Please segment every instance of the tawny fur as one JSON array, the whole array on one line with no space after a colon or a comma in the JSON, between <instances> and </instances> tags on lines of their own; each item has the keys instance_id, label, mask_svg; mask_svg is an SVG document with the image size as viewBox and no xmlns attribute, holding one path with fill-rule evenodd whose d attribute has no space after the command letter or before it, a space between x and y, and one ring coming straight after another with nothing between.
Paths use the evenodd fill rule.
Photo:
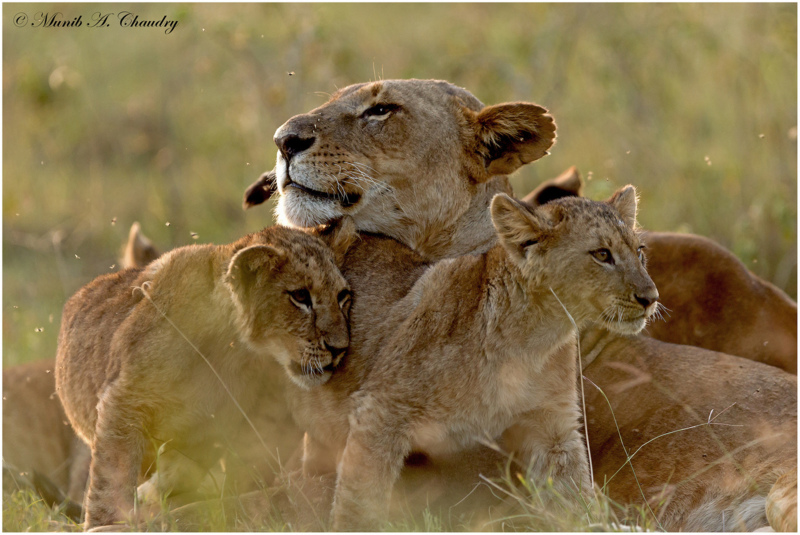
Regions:
<instances>
[{"instance_id":1,"label":"tawny fur","mask_svg":"<svg viewBox=\"0 0 800 535\"><path fill-rule=\"evenodd\" d=\"M736 256L710 239L694 235L649 231L642 237L647 246L648 270L659 289L661 303L666 307L662 321L652 322L645 331L646 335L667 342L697 346L766 363L796 375L797 369L797 305L784 292L750 272ZM572 167L555 179L545 182L522 199L534 207L560 197L582 195L583 184L576 168Z\"/></svg>"},{"instance_id":2,"label":"tawny fur","mask_svg":"<svg viewBox=\"0 0 800 535\"><path fill-rule=\"evenodd\" d=\"M215 444L234 439L233 432L248 432L232 396L246 413L256 404L260 393L284 373L274 368L270 356L278 360L295 383L310 386L326 381L350 341L346 317L350 291L335 263L334 253L313 236L291 229L273 227L223 246L195 245L173 250L142 269L130 269L100 277L76 293L65 305L56 364L56 387L68 417L80 437L91 446L92 458L86 505L86 528L112 525L124 520L133 507L138 477L157 466L157 478L152 483L159 492L177 494L194 490L220 453Z\"/></svg>"}]
</instances>

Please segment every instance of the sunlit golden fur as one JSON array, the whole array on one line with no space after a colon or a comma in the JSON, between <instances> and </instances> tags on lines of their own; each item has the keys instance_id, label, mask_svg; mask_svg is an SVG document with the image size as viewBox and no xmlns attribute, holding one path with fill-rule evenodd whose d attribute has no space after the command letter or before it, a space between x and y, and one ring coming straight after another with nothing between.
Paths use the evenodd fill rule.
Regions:
<instances>
[{"instance_id":1,"label":"sunlit golden fur","mask_svg":"<svg viewBox=\"0 0 800 535\"><path fill-rule=\"evenodd\" d=\"M65 304L56 363L56 385L67 415L79 436L91 446L92 456L86 506L86 529L122 522L134 505L135 488L140 475L157 468L157 478L147 484L164 495L193 491L220 453L214 443L236 442L235 434L255 433L244 424L240 410L250 411L274 374L283 374L271 364L273 356L297 385L307 388L324 383L350 342L346 315L350 298L347 284L336 266L334 254L316 238L296 230L273 227L224 246L193 245L171 251L141 269L130 269L102 276L80 290ZM344 231L334 234L331 242L335 245Z\"/></svg>"},{"instance_id":2,"label":"sunlit golden fur","mask_svg":"<svg viewBox=\"0 0 800 535\"><path fill-rule=\"evenodd\" d=\"M649 231L642 237L647 246L648 270L659 289L660 299L666 310L661 321L651 322L644 334L663 341L697 346L766 363L797 374L797 304L779 289L750 272L735 255L709 239L694 235ZM573 166L557 178L544 183L522 199L530 204L538 205L560 197L581 195L583 186L578 171Z\"/></svg>"}]
</instances>

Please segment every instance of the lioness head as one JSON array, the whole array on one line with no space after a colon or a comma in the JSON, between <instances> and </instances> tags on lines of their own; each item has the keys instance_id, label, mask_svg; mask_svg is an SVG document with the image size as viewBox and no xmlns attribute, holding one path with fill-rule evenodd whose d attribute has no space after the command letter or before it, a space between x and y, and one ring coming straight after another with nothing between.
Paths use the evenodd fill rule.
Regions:
<instances>
[{"instance_id":1,"label":"lioness head","mask_svg":"<svg viewBox=\"0 0 800 535\"><path fill-rule=\"evenodd\" d=\"M230 261L225 280L236 306L242 339L255 350L269 352L284 366L290 378L301 387L310 387L324 383L329 379L333 368L339 363L349 344L348 317L351 299L350 288L337 267L334 254L319 238L295 230L279 227L264 230L264 238L269 244L252 245L237 252Z\"/></svg>"},{"instance_id":2,"label":"lioness head","mask_svg":"<svg viewBox=\"0 0 800 535\"><path fill-rule=\"evenodd\" d=\"M266 173L247 191L245 207L262 202L274 191L273 179L280 194L277 212L280 223L304 228L326 223L345 215L352 216L358 230L383 234L395 238L432 259L472 252L493 242L494 238L488 219L488 204L496 191L511 192L505 175L547 154L555 139L555 124L544 108L534 104L518 102L485 107L468 91L443 81L419 80L390 80L352 85L337 92L326 104L310 112L293 117L276 131L274 140L279 149L274 176Z\"/></svg>"},{"instance_id":3,"label":"lioness head","mask_svg":"<svg viewBox=\"0 0 800 535\"><path fill-rule=\"evenodd\" d=\"M532 208L503 194L497 195L491 204L491 214L500 242L534 287L551 288L578 323L593 321L621 334L635 334L642 330L657 308L658 292L645 267L644 247L636 231L637 198L634 186L625 186L604 203L577 197L560 198L536 208Z\"/></svg>"}]
</instances>

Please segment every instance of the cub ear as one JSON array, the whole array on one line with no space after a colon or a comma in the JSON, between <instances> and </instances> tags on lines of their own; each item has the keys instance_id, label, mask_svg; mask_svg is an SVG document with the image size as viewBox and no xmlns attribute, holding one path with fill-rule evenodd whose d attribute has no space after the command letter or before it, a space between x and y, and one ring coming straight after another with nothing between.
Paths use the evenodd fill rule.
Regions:
<instances>
[{"instance_id":1,"label":"cub ear","mask_svg":"<svg viewBox=\"0 0 800 535\"><path fill-rule=\"evenodd\" d=\"M243 200L243 209L246 210L252 207L266 202L273 194L277 189L277 176L274 169L262 174L257 181L252 184L246 189Z\"/></svg>"},{"instance_id":2,"label":"cub ear","mask_svg":"<svg viewBox=\"0 0 800 535\"><path fill-rule=\"evenodd\" d=\"M238 251L231 260L224 280L235 295L246 296L254 283L258 271L264 269L272 269L283 263L285 259L284 253L269 245L254 245Z\"/></svg>"},{"instance_id":3,"label":"cub ear","mask_svg":"<svg viewBox=\"0 0 800 535\"><path fill-rule=\"evenodd\" d=\"M547 110L535 104L520 102L489 106L477 113L472 112L479 153L483 158L485 173L483 180L487 180L494 175L508 175L523 165L534 161L547 154L548 149L553 145L556 135L556 126L552 117L547 114Z\"/></svg>"},{"instance_id":4,"label":"cub ear","mask_svg":"<svg viewBox=\"0 0 800 535\"><path fill-rule=\"evenodd\" d=\"M636 220L637 214L638 196L635 188L631 185L627 185L614 193L606 202L618 211L624 223L631 228L635 229L637 224Z\"/></svg>"},{"instance_id":5,"label":"cub ear","mask_svg":"<svg viewBox=\"0 0 800 535\"><path fill-rule=\"evenodd\" d=\"M572 166L556 178L547 181L543 183L520 200L531 206L537 206L542 205L559 198L573 196L582 196L583 190L583 183L576 167Z\"/></svg>"},{"instance_id":6,"label":"cub ear","mask_svg":"<svg viewBox=\"0 0 800 535\"><path fill-rule=\"evenodd\" d=\"M500 242L517 262L524 260L527 248L538 244L550 226L547 220L538 214L530 211L529 208L505 194L500 193L494 196L492 200L490 211L492 222L497 232Z\"/></svg>"},{"instance_id":7,"label":"cub ear","mask_svg":"<svg viewBox=\"0 0 800 535\"><path fill-rule=\"evenodd\" d=\"M349 216L344 216L332 225L330 242L330 246L335 256L337 266L342 266L347 252L351 246L356 240L358 236L354 220Z\"/></svg>"},{"instance_id":8,"label":"cub ear","mask_svg":"<svg viewBox=\"0 0 800 535\"><path fill-rule=\"evenodd\" d=\"M319 233L319 237L329 246L334 255L337 266L342 267L347 252L354 242L358 239L358 235L354 221L351 216L344 216L330 225Z\"/></svg>"}]
</instances>

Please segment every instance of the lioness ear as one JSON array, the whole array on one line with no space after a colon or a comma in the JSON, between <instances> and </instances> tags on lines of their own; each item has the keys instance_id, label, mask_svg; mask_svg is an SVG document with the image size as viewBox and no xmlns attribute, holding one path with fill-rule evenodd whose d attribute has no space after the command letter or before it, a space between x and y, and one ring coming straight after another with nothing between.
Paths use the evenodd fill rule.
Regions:
<instances>
[{"instance_id":1,"label":"lioness ear","mask_svg":"<svg viewBox=\"0 0 800 535\"><path fill-rule=\"evenodd\" d=\"M263 203L267 201L277 189L277 176L274 169L262 174L259 179L248 187L245 192L243 202L243 209L246 210L252 207Z\"/></svg>"},{"instance_id":2,"label":"lioness ear","mask_svg":"<svg viewBox=\"0 0 800 535\"><path fill-rule=\"evenodd\" d=\"M358 237L355 224L351 216L344 216L333 224L326 232L328 244L334 255L337 266L342 267L345 256L348 250Z\"/></svg>"},{"instance_id":3,"label":"lioness ear","mask_svg":"<svg viewBox=\"0 0 800 535\"><path fill-rule=\"evenodd\" d=\"M546 181L520 200L532 206L539 206L559 198L573 196L582 196L583 184L576 166L572 166L556 178Z\"/></svg>"},{"instance_id":4,"label":"lioness ear","mask_svg":"<svg viewBox=\"0 0 800 535\"><path fill-rule=\"evenodd\" d=\"M262 269L271 269L283 263L285 254L273 247L266 245L254 245L241 250L234 255L230 262L224 281L236 295L246 295L256 279L257 272Z\"/></svg>"},{"instance_id":5,"label":"lioness ear","mask_svg":"<svg viewBox=\"0 0 800 535\"><path fill-rule=\"evenodd\" d=\"M501 243L509 253L517 262L521 262L525 257L527 248L537 245L549 227L548 222L538 214L532 212L525 206L503 193L494 196L490 209L491 218Z\"/></svg>"},{"instance_id":6,"label":"lioness ear","mask_svg":"<svg viewBox=\"0 0 800 535\"><path fill-rule=\"evenodd\" d=\"M483 158L486 175L484 181L494 175L504 175L512 173L520 167L544 156L555 141L556 125L546 109L531 103L516 102L489 106L474 115L474 125L478 141L478 150Z\"/></svg>"},{"instance_id":7,"label":"lioness ear","mask_svg":"<svg viewBox=\"0 0 800 535\"><path fill-rule=\"evenodd\" d=\"M631 185L627 185L614 193L606 202L617 210L620 214L624 223L632 229L636 228L637 223L636 221L638 200L635 188Z\"/></svg>"}]
</instances>

